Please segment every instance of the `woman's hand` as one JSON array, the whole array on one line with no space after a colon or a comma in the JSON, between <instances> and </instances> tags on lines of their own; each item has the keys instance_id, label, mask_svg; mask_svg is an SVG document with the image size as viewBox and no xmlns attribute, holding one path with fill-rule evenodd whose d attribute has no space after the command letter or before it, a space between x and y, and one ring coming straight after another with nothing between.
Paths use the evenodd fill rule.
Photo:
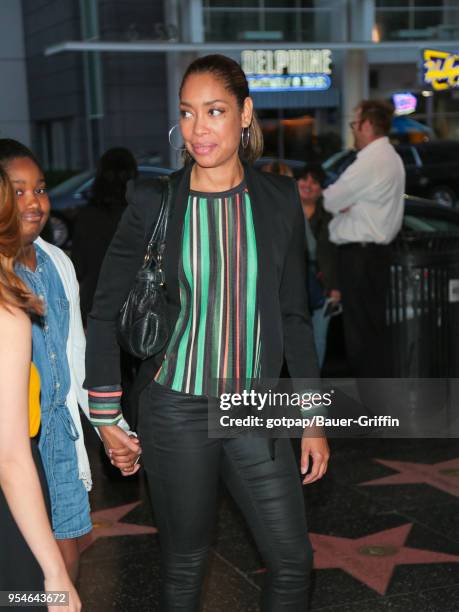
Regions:
<instances>
[{"instance_id":1,"label":"woman's hand","mask_svg":"<svg viewBox=\"0 0 459 612\"><path fill-rule=\"evenodd\" d=\"M303 484L310 484L323 477L327 470L328 462L330 455L328 443L325 437L303 437L301 444L301 474L305 475L307 473L309 465L310 457L312 457L312 468L310 473L306 475L303 481Z\"/></svg>"},{"instance_id":2,"label":"woman's hand","mask_svg":"<svg viewBox=\"0 0 459 612\"><path fill-rule=\"evenodd\" d=\"M48 606L48 612L61 612L65 611L74 612L79 612L82 608L81 602L76 590L70 579L64 567L60 572L54 576L46 578L44 582L46 592L56 591L61 592L68 592L69 596L69 605L64 607L50 604Z\"/></svg>"},{"instance_id":3,"label":"woman's hand","mask_svg":"<svg viewBox=\"0 0 459 612\"><path fill-rule=\"evenodd\" d=\"M104 444L105 450L112 463L115 467L119 468L123 476L129 476L135 474L140 468L138 462L142 451L140 445L139 440L134 436L130 436L117 425L108 425L99 427L99 431L101 435Z\"/></svg>"}]
</instances>

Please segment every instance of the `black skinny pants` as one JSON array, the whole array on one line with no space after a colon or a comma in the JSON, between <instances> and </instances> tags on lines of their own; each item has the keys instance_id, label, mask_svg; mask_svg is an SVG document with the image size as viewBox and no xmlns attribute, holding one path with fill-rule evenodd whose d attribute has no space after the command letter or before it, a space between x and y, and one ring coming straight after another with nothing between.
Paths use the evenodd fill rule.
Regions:
<instances>
[{"instance_id":1,"label":"black skinny pants","mask_svg":"<svg viewBox=\"0 0 459 612\"><path fill-rule=\"evenodd\" d=\"M289 439L277 439L275 457L271 458L268 440L263 438L208 439L206 398L179 393L153 382L141 393L138 428L161 545L163 586L161 597L161 612L197 612L200 607L201 588L216 510L218 482L220 475L245 516L265 563L267 570L262 607L263 612L303 612L307 610L308 588L312 562L312 549L307 535L304 502L297 464Z\"/></svg>"}]
</instances>

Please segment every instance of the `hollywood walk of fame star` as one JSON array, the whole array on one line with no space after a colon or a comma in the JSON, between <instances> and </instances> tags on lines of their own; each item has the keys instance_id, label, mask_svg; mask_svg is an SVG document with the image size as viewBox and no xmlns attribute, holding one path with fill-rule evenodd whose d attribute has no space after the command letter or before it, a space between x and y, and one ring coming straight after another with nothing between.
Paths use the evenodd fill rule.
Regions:
<instances>
[{"instance_id":1,"label":"hollywood walk of fame star","mask_svg":"<svg viewBox=\"0 0 459 612\"><path fill-rule=\"evenodd\" d=\"M82 537L79 544L80 554L94 543L98 538L116 536L129 535L152 534L159 532L155 527L120 522L121 519L135 508L143 502L138 501L133 503L113 507L91 513L91 517L93 525L93 530L88 534Z\"/></svg>"},{"instance_id":2,"label":"hollywood walk of fame star","mask_svg":"<svg viewBox=\"0 0 459 612\"><path fill-rule=\"evenodd\" d=\"M405 543L413 524L408 523L395 528L389 529L355 539L317 534L311 533L310 537L314 552L314 569L329 569L338 568L343 570L381 595L385 595L396 566L408 564L459 563L459 556L433 551L407 547Z\"/></svg>"},{"instance_id":3,"label":"hollywood walk of fame star","mask_svg":"<svg viewBox=\"0 0 459 612\"><path fill-rule=\"evenodd\" d=\"M391 475L373 480L359 483L359 486L373 486L398 484L407 484L424 483L457 497L459 497L459 458L432 464L428 464L398 461L391 461L379 459L375 459L375 461L400 473Z\"/></svg>"}]
</instances>

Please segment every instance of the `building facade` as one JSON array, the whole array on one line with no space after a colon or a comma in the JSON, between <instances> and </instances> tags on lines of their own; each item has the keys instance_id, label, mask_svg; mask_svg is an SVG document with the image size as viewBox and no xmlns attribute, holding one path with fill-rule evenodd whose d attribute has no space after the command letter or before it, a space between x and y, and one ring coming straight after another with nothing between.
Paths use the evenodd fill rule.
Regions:
<instances>
[{"instance_id":1,"label":"building facade","mask_svg":"<svg viewBox=\"0 0 459 612\"><path fill-rule=\"evenodd\" d=\"M0 9L1 16L0 21L0 76L2 85L0 99L0 138L9 137L15 138L30 145L30 129L25 50L24 43L24 32L21 5L17 0L3 0Z\"/></svg>"},{"instance_id":2,"label":"building facade","mask_svg":"<svg viewBox=\"0 0 459 612\"><path fill-rule=\"evenodd\" d=\"M177 100L180 79L187 64L197 56L212 52L226 53L241 63L249 79L251 92L264 131L267 155L299 159L322 158L351 142L348 124L354 107L361 98L376 97L393 100L394 94L407 94L415 106L400 112L413 112L412 117L429 125L438 137L459 138L459 114L456 109L459 92L455 60L446 57L459 49L459 5L456 0L193 0L22 0L22 7L32 143L48 168L82 169L93 165L100 153L112 146L127 146L138 156L156 159L158 163L178 165L178 156L169 146L166 136L178 119ZM449 77L439 83L425 82L423 53L429 49L446 55L437 59L439 68L449 65Z\"/></svg>"},{"instance_id":3,"label":"building facade","mask_svg":"<svg viewBox=\"0 0 459 612\"><path fill-rule=\"evenodd\" d=\"M165 58L163 54L137 54L111 53L106 54L68 53L45 56L46 48L64 40L96 40L129 41L141 36L152 36L155 24L163 21L163 3L157 1L115 0L22 0L29 95L29 103L33 145L47 169L85 169L92 166L103 151L113 146L126 146L139 156L167 158L167 98L163 86L167 82Z\"/></svg>"}]
</instances>

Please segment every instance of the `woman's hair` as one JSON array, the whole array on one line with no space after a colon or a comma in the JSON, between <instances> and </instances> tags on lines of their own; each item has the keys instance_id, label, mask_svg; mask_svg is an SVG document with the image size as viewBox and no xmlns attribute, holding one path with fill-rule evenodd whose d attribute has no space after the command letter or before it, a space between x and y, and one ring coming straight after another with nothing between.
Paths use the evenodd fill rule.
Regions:
<instances>
[{"instance_id":1,"label":"woman's hair","mask_svg":"<svg viewBox=\"0 0 459 612\"><path fill-rule=\"evenodd\" d=\"M137 163L133 155L127 148L117 147L108 150L102 155L98 163L95 179L90 192L89 204L95 206L107 208L121 204L126 204L125 195L127 182L132 179L136 178L138 174Z\"/></svg>"},{"instance_id":2,"label":"woman's hair","mask_svg":"<svg viewBox=\"0 0 459 612\"><path fill-rule=\"evenodd\" d=\"M30 149L18 141L11 139L0 139L0 165L5 169L13 159L20 158L26 158L30 159L42 170L41 166L37 159Z\"/></svg>"},{"instance_id":3,"label":"woman's hair","mask_svg":"<svg viewBox=\"0 0 459 612\"><path fill-rule=\"evenodd\" d=\"M314 180L319 183L322 188L326 178L326 174L321 165L317 164L307 164L303 169L299 175L298 179L306 179L309 175Z\"/></svg>"},{"instance_id":4,"label":"woman's hair","mask_svg":"<svg viewBox=\"0 0 459 612\"><path fill-rule=\"evenodd\" d=\"M0 164L0 307L10 308L16 307L32 314L43 314L43 306L39 298L32 293L14 271L14 266L22 251L22 244L19 213L17 207L13 188L6 172Z\"/></svg>"},{"instance_id":5,"label":"woman's hair","mask_svg":"<svg viewBox=\"0 0 459 612\"><path fill-rule=\"evenodd\" d=\"M189 65L183 77L178 95L181 95L184 85L188 77L195 74L202 74L209 73L213 75L221 81L226 89L236 98L239 109L242 111L245 99L250 96L248 84L246 77L240 65L234 60L226 56L219 54L213 54L198 58ZM251 123L249 127L249 137L246 149L242 145L242 141L239 147L239 156L252 163L261 156L263 149L263 137L261 129L256 116L255 111L253 111ZM184 156L185 163L191 161L192 157L186 150Z\"/></svg>"},{"instance_id":6,"label":"woman's hair","mask_svg":"<svg viewBox=\"0 0 459 612\"><path fill-rule=\"evenodd\" d=\"M262 171L275 174L288 176L293 178L294 175L292 169L285 163L278 160L273 161L265 164L260 167Z\"/></svg>"}]
</instances>

